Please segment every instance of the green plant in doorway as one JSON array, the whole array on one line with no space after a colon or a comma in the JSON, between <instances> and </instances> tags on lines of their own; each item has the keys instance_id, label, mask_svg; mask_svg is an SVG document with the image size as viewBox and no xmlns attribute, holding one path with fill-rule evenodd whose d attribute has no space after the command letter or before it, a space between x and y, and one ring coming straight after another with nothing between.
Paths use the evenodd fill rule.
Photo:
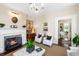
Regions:
<instances>
[{"instance_id":1,"label":"green plant in doorway","mask_svg":"<svg viewBox=\"0 0 79 59\"><path fill-rule=\"evenodd\" d=\"M76 44L77 47L79 44L79 35L75 34L75 37L73 39L73 44Z\"/></svg>"}]
</instances>

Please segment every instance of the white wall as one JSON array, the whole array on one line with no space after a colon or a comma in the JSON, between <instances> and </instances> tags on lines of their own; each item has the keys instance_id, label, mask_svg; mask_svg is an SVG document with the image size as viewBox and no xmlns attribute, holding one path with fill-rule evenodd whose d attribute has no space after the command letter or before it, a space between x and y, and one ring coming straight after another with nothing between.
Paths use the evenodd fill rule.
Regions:
<instances>
[{"instance_id":1,"label":"white wall","mask_svg":"<svg viewBox=\"0 0 79 59\"><path fill-rule=\"evenodd\" d=\"M76 32L77 34L77 15L74 15L70 16L58 17L55 18L55 28L54 26L55 30L54 29L55 36L54 34L55 38L55 42L58 42L58 20L69 20L70 18L71 22L71 38L72 40L75 35Z\"/></svg>"},{"instance_id":2,"label":"white wall","mask_svg":"<svg viewBox=\"0 0 79 59\"><path fill-rule=\"evenodd\" d=\"M12 9L11 9L0 4L0 23L4 23L5 25L4 29L5 28L10 28L10 25L14 25L14 24L11 20L11 18L14 16L9 13L9 12L13 12L13 11L19 14L17 17L18 18L18 22L16 24L18 28L22 28L22 25L26 25L26 17L27 19L26 14L23 13L19 11Z\"/></svg>"},{"instance_id":3,"label":"white wall","mask_svg":"<svg viewBox=\"0 0 79 59\"><path fill-rule=\"evenodd\" d=\"M46 21L45 17L43 16L39 16L41 17L28 17L29 20L33 20L35 28L36 28L36 33L40 33L43 34L43 25L44 21Z\"/></svg>"},{"instance_id":4,"label":"white wall","mask_svg":"<svg viewBox=\"0 0 79 59\"><path fill-rule=\"evenodd\" d=\"M42 25L41 24L43 24L44 22L48 22L48 33L52 34L53 37L54 39L54 43L56 43L57 44L58 43L58 27L57 26L58 26L58 23L57 22L58 22L58 18L61 18L64 19L64 18L67 18L67 19L72 19L72 28L71 31L72 31L72 39L74 37L74 33L76 33L79 32L78 28L79 29L78 24L79 24L79 20L78 19L79 19L79 17L78 16L79 14L78 13L79 13L78 9L79 10L78 7L74 7L74 8L69 8L70 9L62 10L62 11L53 12L53 11L49 12L43 18L40 18L40 19L39 18L35 20L38 20L38 22L35 22L36 24L40 24L38 25L38 30L39 32L42 32ZM41 19L43 19L41 20ZM38 19L39 19L39 20Z\"/></svg>"}]
</instances>

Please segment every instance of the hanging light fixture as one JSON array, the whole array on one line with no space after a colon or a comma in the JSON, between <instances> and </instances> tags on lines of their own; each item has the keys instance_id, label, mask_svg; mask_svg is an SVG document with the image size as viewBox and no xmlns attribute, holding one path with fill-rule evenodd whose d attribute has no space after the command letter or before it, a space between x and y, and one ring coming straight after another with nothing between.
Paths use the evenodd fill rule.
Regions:
<instances>
[{"instance_id":1,"label":"hanging light fixture","mask_svg":"<svg viewBox=\"0 0 79 59\"><path fill-rule=\"evenodd\" d=\"M30 7L30 10L35 12L36 13L37 13L43 9L44 9L44 4L42 3L29 3Z\"/></svg>"}]
</instances>

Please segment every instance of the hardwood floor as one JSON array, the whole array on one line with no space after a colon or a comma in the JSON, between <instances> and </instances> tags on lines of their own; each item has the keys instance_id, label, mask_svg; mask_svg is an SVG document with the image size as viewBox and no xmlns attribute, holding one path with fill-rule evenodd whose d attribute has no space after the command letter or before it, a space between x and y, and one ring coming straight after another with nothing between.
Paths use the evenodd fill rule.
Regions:
<instances>
[{"instance_id":1,"label":"hardwood floor","mask_svg":"<svg viewBox=\"0 0 79 59\"><path fill-rule=\"evenodd\" d=\"M56 45L52 45L51 47L41 44L36 44L39 46L45 49L46 50L45 55L46 56L67 56L67 50L66 52L67 49L61 46Z\"/></svg>"}]
</instances>

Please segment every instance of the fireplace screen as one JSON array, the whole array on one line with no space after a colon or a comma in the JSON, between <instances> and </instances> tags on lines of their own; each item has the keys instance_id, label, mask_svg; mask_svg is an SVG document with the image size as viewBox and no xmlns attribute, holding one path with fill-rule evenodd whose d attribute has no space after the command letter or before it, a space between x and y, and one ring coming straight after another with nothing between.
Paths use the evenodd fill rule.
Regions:
<instances>
[{"instance_id":1,"label":"fireplace screen","mask_svg":"<svg viewBox=\"0 0 79 59\"><path fill-rule=\"evenodd\" d=\"M4 37L5 41L5 51L10 50L16 48L20 46L22 46L22 36L20 35L13 35L11 36L6 36Z\"/></svg>"}]
</instances>

